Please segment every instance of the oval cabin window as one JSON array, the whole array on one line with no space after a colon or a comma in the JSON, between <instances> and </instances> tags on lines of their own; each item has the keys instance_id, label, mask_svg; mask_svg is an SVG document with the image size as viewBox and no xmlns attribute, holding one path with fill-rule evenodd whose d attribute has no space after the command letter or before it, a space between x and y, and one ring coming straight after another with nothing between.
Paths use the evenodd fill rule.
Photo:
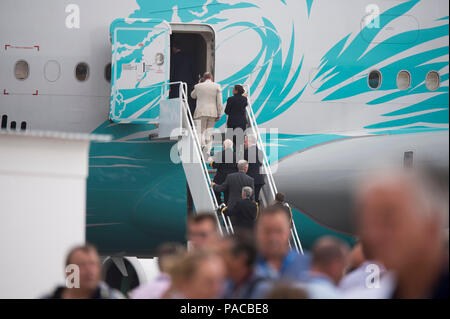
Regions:
<instances>
[{"instance_id":1,"label":"oval cabin window","mask_svg":"<svg viewBox=\"0 0 450 319\"><path fill-rule=\"evenodd\" d=\"M406 90L410 88L411 84L411 76L409 72L405 70L403 70L399 72L397 76L397 86L399 90Z\"/></svg>"},{"instance_id":2,"label":"oval cabin window","mask_svg":"<svg viewBox=\"0 0 450 319\"><path fill-rule=\"evenodd\" d=\"M431 71L427 73L425 82L428 90L433 91L437 90L440 86L440 76L438 72L434 71Z\"/></svg>"},{"instance_id":3,"label":"oval cabin window","mask_svg":"<svg viewBox=\"0 0 450 319\"><path fill-rule=\"evenodd\" d=\"M21 60L16 62L14 71L16 79L20 80L24 80L28 77L29 73L29 66L27 62L23 60Z\"/></svg>"},{"instance_id":4,"label":"oval cabin window","mask_svg":"<svg viewBox=\"0 0 450 319\"><path fill-rule=\"evenodd\" d=\"M60 76L61 72L61 68L59 63L58 62L54 60L51 60L47 62L44 67L44 76L46 80L50 82L54 82L58 80Z\"/></svg>"},{"instance_id":5,"label":"oval cabin window","mask_svg":"<svg viewBox=\"0 0 450 319\"><path fill-rule=\"evenodd\" d=\"M370 72L368 76L368 84L371 89L378 89L381 85L382 81L382 77L381 72L377 70L374 70Z\"/></svg>"},{"instance_id":6,"label":"oval cabin window","mask_svg":"<svg viewBox=\"0 0 450 319\"><path fill-rule=\"evenodd\" d=\"M89 68L87 64L83 62L77 64L75 71L76 78L80 81L86 81L89 75Z\"/></svg>"},{"instance_id":7,"label":"oval cabin window","mask_svg":"<svg viewBox=\"0 0 450 319\"><path fill-rule=\"evenodd\" d=\"M0 128L2 129L6 129L7 128L8 116L6 115L2 115L1 122L1 124Z\"/></svg>"}]
</instances>

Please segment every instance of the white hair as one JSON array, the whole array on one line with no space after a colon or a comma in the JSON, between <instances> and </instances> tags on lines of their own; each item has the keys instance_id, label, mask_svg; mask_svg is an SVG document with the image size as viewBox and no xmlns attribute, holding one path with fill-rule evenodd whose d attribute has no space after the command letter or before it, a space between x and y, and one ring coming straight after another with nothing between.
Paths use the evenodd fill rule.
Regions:
<instances>
[{"instance_id":1,"label":"white hair","mask_svg":"<svg viewBox=\"0 0 450 319\"><path fill-rule=\"evenodd\" d=\"M246 199L252 198L251 197L253 193L253 189L251 187L247 186L246 186L242 188L242 193Z\"/></svg>"},{"instance_id":2,"label":"white hair","mask_svg":"<svg viewBox=\"0 0 450 319\"><path fill-rule=\"evenodd\" d=\"M224 150L227 149L229 149L233 147L233 141L229 139L227 139L223 142L223 146Z\"/></svg>"},{"instance_id":3,"label":"white hair","mask_svg":"<svg viewBox=\"0 0 450 319\"><path fill-rule=\"evenodd\" d=\"M239 160L237 166L238 166L238 170L241 171L246 170L244 169L248 168L248 162L245 160Z\"/></svg>"}]
</instances>

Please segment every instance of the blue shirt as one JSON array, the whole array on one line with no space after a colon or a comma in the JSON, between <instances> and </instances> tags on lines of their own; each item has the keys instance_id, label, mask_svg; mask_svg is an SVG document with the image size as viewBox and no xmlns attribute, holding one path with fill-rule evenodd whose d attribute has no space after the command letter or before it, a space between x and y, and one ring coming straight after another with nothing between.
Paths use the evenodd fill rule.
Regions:
<instances>
[{"instance_id":1,"label":"blue shirt","mask_svg":"<svg viewBox=\"0 0 450 319\"><path fill-rule=\"evenodd\" d=\"M292 250L284 257L280 270L275 269L265 261L265 260L261 255L258 259L255 269L255 273L260 276L266 278L276 280L293 280L295 281L300 280L309 269L310 265L310 257L308 254L302 255Z\"/></svg>"},{"instance_id":2,"label":"blue shirt","mask_svg":"<svg viewBox=\"0 0 450 319\"><path fill-rule=\"evenodd\" d=\"M271 287L271 282L265 278L253 273L246 281L238 286L236 286L234 282L230 280L226 282L225 292L223 298L226 299L260 299L264 298L266 293Z\"/></svg>"},{"instance_id":3,"label":"blue shirt","mask_svg":"<svg viewBox=\"0 0 450 319\"><path fill-rule=\"evenodd\" d=\"M302 283L298 286L305 289L308 295L309 299L338 299L342 298L340 292L330 278L325 275L315 273L317 274L308 274L302 279Z\"/></svg>"}]
</instances>

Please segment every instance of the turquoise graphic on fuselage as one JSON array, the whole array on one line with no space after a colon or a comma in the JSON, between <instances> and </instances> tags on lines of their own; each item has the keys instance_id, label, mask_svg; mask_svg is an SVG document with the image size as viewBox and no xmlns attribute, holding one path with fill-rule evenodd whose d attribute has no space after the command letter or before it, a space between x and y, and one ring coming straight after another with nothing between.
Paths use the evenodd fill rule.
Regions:
<instances>
[{"instance_id":1,"label":"turquoise graphic on fuselage","mask_svg":"<svg viewBox=\"0 0 450 319\"><path fill-rule=\"evenodd\" d=\"M236 30L234 36L248 30L253 30L261 40L262 45L258 53L252 60L233 75L219 81L224 91L228 92L228 87L238 84L246 83L252 75L251 92L262 85L262 89L258 96L252 95L253 100L253 108L255 113L262 108L257 117L258 123L264 123L280 115L295 103L300 97L303 91L295 92L294 96L286 101L286 97L291 93L299 77L302 66L303 56L298 57L298 61L294 60L295 33L294 24L292 23L291 39L287 56L283 59L282 38L274 24L266 17L261 17L261 25L248 21L230 21L218 16L227 11L248 8L259 8L257 4L248 2L242 2L235 4L230 4L214 0L210 1L198 0L153 2L138 0L137 3L141 8L131 13L130 18L150 18L171 21L175 11L182 23L202 23L214 25L217 33L227 30ZM289 77L293 65L298 65L293 75ZM225 123L225 116L217 124L217 128ZM218 53L222 43L217 43L216 50ZM223 40L228 42L233 37ZM307 1L310 9L311 1ZM257 63L263 58L262 64Z\"/></svg>"},{"instance_id":2,"label":"turquoise graphic on fuselage","mask_svg":"<svg viewBox=\"0 0 450 319\"><path fill-rule=\"evenodd\" d=\"M376 65L380 64L412 48L439 38L448 37L449 33L448 17L436 20L444 22L435 27L404 32L397 34L378 43L373 42L377 35L392 22L396 19L404 15L417 4L420 0L411 0L396 6L379 15L379 27L373 27L370 23L344 48L351 34L345 37L329 50L322 59L315 81L322 77L320 81L320 87L316 90L316 94L329 90L323 101L330 101L348 99L360 94L368 93L372 90L367 83L367 73L354 80L352 78ZM382 115L386 117L403 116L399 119L388 120L366 126L366 129L388 129L419 123L427 123L429 128L435 124L448 124L449 118L449 85L441 85L436 91L430 92L426 87L425 80L427 72L431 70L440 71L449 65L448 60L437 60L448 55L449 46L445 45L398 59L386 64L378 70L382 75L381 86L377 89L387 94L365 102L369 108L404 97L414 95L419 102ZM396 81L398 72L405 69L410 73L411 79L410 87L405 90L398 90ZM449 73L440 74L441 82L448 81ZM369 49L372 44L376 44Z\"/></svg>"},{"instance_id":3,"label":"turquoise graphic on fuselage","mask_svg":"<svg viewBox=\"0 0 450 319\"><path fill-rule=\"evenodd\" d=\"M185 241L186 183L182 166L173 164L168 157L172 143L149 143L148 136L156 127L149 124L117 124L106 121L92 133L111 134L115 137L111 144L93 144L91 148L88 188L88 240L100 245L103 252L116 251L118 246L124 253L137 254L147 252L166 240ZM378 91L386 93L375 99L369 95L364 107L376 107L406 96L417 95L419 102L382 115L396 118L368 125L364 128L368 134L402 134L441 129L437 124L448 124L448 83L432 93L428 91L424 82L426 72L433 69L437 71L443 70L449 64L436 59L448 54L448 45L441 48L435 48L397 59L393 57L423 43L448 36L448 17L439 20L441 24L427 29L418 29L417 39L413 41L414 31L399 33L377 44L373 42L377 34L398 18L408 13L420 1L410 0L396 5L380 14L380 29L365 28L350 41L352 34L346 36L335 44L322 58L318 73L314 80L318 85L314 95L324 94L323 102L349 99L371 92L367 84L367 72L375 66L387 61L380 69L384 79ZM231 76L218 80L225 93L231 85L246 82L251 87L253 106L259 124L271 121L293 107L300 107L306 84L300 86L302 67L306 55L294 51L297 30L293 22L288 38L283 39L276 25L267 17L260 17L260 22L230 20L222 13L232 10L259 8L255 1L250 0L232 4L222 2L218 0L182 0L152 1L136 0L139 8L130 14L128 18L164 20L171 22L174 13L182 23L205 23L214 26L216 32L234 31L233 35L216 44L216 50L219 54L222 44L242 32L252 30L261 41L261 46L254 57ZM278 155L280 159L294 152L334 140L346 138L345 133L339 134L289 135L280 133L277 141L267 141L279 144ZM148 105L151 114L140 114L145 117L156 117L159 112L159 95L146 87L141 82L118 101L129 101L130 111L136 108L132 105ZM307 249L315 236L332 232L299 213L295 215L297 225L301 227ZM411 88L404 91L396 90L396 74L401 69L409 70L412 78ZM123 59L120 63L140 62L142 52L138 48L133 54ZM313 19L315 1L306 0L305 19ZM119 103L120 116L128 117L132 115ZM449 80L447 74L441 74L441 83ZM222 126L225 122L224 116L216 126ZM123 53L126 48L117 48L117 53ZM280 0L280 5L287 6L286 1Z\"/></svg>"}]
</instances>

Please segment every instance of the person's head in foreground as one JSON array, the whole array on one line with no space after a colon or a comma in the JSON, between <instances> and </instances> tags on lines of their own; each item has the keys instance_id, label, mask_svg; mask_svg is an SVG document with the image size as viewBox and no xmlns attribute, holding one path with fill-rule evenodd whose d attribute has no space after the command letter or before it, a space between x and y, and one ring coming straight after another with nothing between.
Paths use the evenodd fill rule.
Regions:
<instances>
[{"instance_id":1,"label":"person's head in foreground","mask_svg":"<svg viewBox=\"0 0 450 319\"><path fill-rule=\"evenodd\" d=\"M168 273L170 268L172 268L179 259L181 255L186 252L185 247L177 243L168 242L159 246L156 253L157 259L158 267L161 273Z\"/></svg>"},{"instance_id":2,"label":"person's head in foreground","mask_svg":"<svg viewBox=\"0 0 450 319\"><path fill-rule=\"evenodd\" d=\"M194 249L210 248L216 244L219 238L219 231L216 218L213 214L204 213L189 217L187 223L187 237L191 244Z\"/></svg>"},{"instance_id":3,"label":"person's head in foreground","mask_svg":"<svg viewBox=\"0 0 450 319\"><path fill-rule=\"evenodd\" d=\"M257 256L257 250L251 233L241 231L230 239L226 250L223 256L227 269L228 278L230 278L235 284L239 284L248 279L252 275Z\"/></svg>"},{"instance_id":4,"label":"person's head in foreground","mask_svg":"<svg viewBox=\"0 0 450 319\"><path fill-rule=\"evenodd\" d=\"M170 242L166 242L158 247L156 253L158 266L160 273L157 277L139 286L129 293L129 296L133 299L160 299L170 286L171 283L170 278L170 271L185 254L186 250L185 246L178 243Z\"/></svg>"},{"instance_id":5,"label":"person's head in foreground","mask_svg":"<svg viewBox=\"0 0 450 319\"><path fill-rule=\"evenodd\" d=\"M371 258L381 262L389 270L394 271L397 277L397 286L393 296L399 298L424 298L441 296L448 293L448 260L445 262L444 243L444 229L448 227L448 179L446 186L438 182L437 179L423 170L398 170L379 172L364 182L358 195L357 204L359 234L365 250L370 253ZM447 278L445 284L441 278Z\"/></svg>"},{"instance_id":6,"label":"person's head in foreground","mask_svg":"<svg viewBox=\"0 0 450 319\"><path fill-rule=\"evenodd\" d=\"M226 271L222 258L217 254L213 252L205 250L197 250L187 253L184 257L180 258L177 262L169 271L172 283L168 291L165 293L164 298L210 299L219 298L222 294Z\"/></svg>"},{"instance_id":7,"label":"person's head in foreground","mask_svg":"<svg viewBox=\"0 0 450 319\"><path fill-rule=\"evenodd\" d=\"M300 287L283 282L279 283L278 283L266 294L265 298L268 299L308 299L308 294L305 290Z\"/></svg>"},{"instance_id":8,"label":"person's head in foreground","mask_svg":"<svg viewBox=\"0 0 450 319\"><path fill-rule=\"evenodd\" d=\"M79 279L80 289L72 289L68 290L68 295L83 294L87 296L92 294L98 287L102 279L101 262L96 249L90 245L86 245L84 246L79 246L72 249L67 256L66 261L66 266L71 265L77 265L79 269L79 273L80 275Z\"/></svg>"},{"instance_id":9,"label":"person's head in foreground","mask_svg":"<svg viewBox=\"0 0 450 319\"><path fill-rule=\"evenodd\" d=\"M80 245L82 246L77 246L70 250L66 258L66 285L63 287L59 287L51 294L44 297L45 298L58 299L110 299L123 298L122 294L114 289L109 288L102 280L101 262L96 249L90 245Z\"/></svg>"},{"instance_id":10,"label":"person's head in foreground","mask_svg":"<svg viewBox=\"0 0 450 319\"><path fill-rule=\"evenodd\" d=\"M323 275L330 279L336 286L344 275L348 267L349 263L350 247L340 239L329 236L325 236L317 240L313 247L311 252L312 256L311 268L310 270L311 274L316 274Z\"/></svg>"},{"instance_id":11,"label":"person's head in foreground","mask_svg":"<svg viewBox=\"0 0 450 319\"><path fill-rule=\"evenodd\" d=\"M262 256L264 258L272 263L277 264L281 263L290 250L289 242L290 238L290 216L283 208L276 206L269 206L260 212L256 225L255 234L259 252Z\"/></svg>"}]
</instances>

